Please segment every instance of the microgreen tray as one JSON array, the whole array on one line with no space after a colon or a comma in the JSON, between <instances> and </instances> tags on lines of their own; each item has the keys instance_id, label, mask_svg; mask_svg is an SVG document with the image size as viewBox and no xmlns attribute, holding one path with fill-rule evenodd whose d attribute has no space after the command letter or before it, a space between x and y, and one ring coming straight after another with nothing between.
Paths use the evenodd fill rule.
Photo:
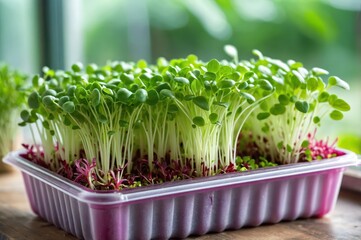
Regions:
<instances>
[{"instance_id":1,"label":"microgreen tray","mask_svg":"<svg viewBox=\"0 0 361 240\"><path fill-rule=\"evenodd\" d=\"M345 167L358 164L358 160L354 153L346 151L346 155L332 159L303 163L292 164L255 170L239 173L234 173L161 184L152 186L124 190L120 192L112 191L93 191L72 182L46 169L40 167L20 157L20 151L10 152L5 158L4 161L17 167L22 171L27 193L32 210L38 215L62 229L81 239L157 239L182 238L192 235L200 235L210 232L219 232L229 229L239 229L246 226L258 226L265 223L275 223L286 220L294 220L299 218L320 217L331 211L336 201Z\"/></svg>"}]
</instances>

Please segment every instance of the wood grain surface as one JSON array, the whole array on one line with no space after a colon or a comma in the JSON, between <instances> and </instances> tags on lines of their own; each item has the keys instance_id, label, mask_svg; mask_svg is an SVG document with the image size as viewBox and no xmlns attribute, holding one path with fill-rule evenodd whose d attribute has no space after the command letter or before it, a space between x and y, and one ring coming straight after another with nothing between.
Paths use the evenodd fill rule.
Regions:
<instances>
[{"instance_id":1,"label":"wood grain surface","mask_svg":"<svg viewBox=\"0 0 361 240\"><path fill-rule=\"evenodd\" d=\"M294 240L298 239L315 240L330 240L334 239L341 240L357 240L361 239L361 193L345 190L341 190L335 209L330 213L324 217L319 219L302 219L290 222L283 222L271 225L265 225L253 228L248 228L232 231L227 231L220 233L212 233L202 236L189 237L188 239L211 240L209 239L226 240L235 240L239 239L256 240L262 239L273 240L290 239ZM23 239L36 240L40 239L59 240L68 240L76 238L48 223L35 215L31 210L27 200L21 174L15 170L10 173L0 175L0 240L11 239Z\"/></svg>"}]
</instances>

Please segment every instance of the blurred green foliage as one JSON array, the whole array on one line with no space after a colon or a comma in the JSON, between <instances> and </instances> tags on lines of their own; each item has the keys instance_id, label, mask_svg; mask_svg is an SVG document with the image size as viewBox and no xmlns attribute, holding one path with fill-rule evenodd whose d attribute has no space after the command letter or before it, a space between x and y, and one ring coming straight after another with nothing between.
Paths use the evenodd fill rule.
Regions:
<instances>
[{"instance_id":1,"label":"blurred green foliage","mask_svg":"<svg viewBox=\"0 0 361 240\"><path fill-rule=\"evenodd\" d=\"M2 158L5 154L11 150L13 142L12 142L15 138L16 134L17 124L18 115L22 106L25 101L25 94L23 90L27 77L23 74L18 71L11 69L8 65L4 64L0 64L0 133L0 157Z\"/></svg>"},{"instance_id":2,"label":"blurred green foliage","mask_svg":"<svg viewBox=\"0 0 361 240\"><path fill-rule=\"evenodd\" d=\"M168 58L183 57L191 53L195 54L205 61L214 58L224 58L223 46L229 43L235 45L240 53L240 58L250 58L251 50L255 48L260 50L269 56L282 59L294 59L304 62L309 66L317 66L332 70L332 74L338 75L350 79L360 75L360 66L359 50L357 44L360 40L357 35L358 11L354 10L345 10L332 6L331 1L311 0L256 0L252 1L234 0L193 0L145 0L143 1L96 1L84 2L86 31L85 60L89 62L102 63L111 59L136 60L141 57L153 62L160 56ZM149 50L136 55L133 53L144 47L145 41L150 41ZM148 29L140 32L139 29Z\"/></svg>"},{"instance_id":3,"label":"blurred green foliage","mask_svg":"<svg viewBox=\"0 0 361 240\"><path fill-rule=\"evenodd\" d=\"M338 145L339 147L347 149L356 153L357 154L361 154L361 137L355 134L342 134L344 135L340 135L338 141Z\"/></svg>"}]
</instances>

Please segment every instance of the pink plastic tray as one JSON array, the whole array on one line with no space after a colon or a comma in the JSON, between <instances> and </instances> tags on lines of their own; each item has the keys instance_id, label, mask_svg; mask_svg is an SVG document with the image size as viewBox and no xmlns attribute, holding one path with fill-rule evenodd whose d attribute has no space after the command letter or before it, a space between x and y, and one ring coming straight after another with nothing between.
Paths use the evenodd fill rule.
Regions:
<instances>
[{"instance_id":1,"label":"pink plastic tray","mask_svg":"<svg viewBox=\"0 0 361 240\"><path fill-rule=\"evenodd\" d=\"M4 161L18 167L23 173L26 189L32 210L41 217L79 238L84 239L153 239L183 238L192 235L200 235L210 232L219 232L229 229L237 229L247 226L256 226L266 223L275 223L285 220L294 220L298 218L320 217L328 213L335 205L345 167L358 164L356 154L346 151L346 155L332 159L307 163L301 163L256 170L247 172L214 176L163 184L118 192L110 191L92 191L74 183L46 169L40 167L20 157L18 151L10 153L5 157Z\"/></svg>"}]
</instances>

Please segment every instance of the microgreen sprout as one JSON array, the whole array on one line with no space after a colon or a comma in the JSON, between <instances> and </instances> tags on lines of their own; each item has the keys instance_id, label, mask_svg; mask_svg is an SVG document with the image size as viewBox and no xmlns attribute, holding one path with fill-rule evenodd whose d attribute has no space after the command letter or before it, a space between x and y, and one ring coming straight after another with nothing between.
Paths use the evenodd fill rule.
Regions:
<instances>
[{"instance_id":1,"label":"microgreen sprout","mask_svg":"<svg viewBox=\"0 0 361 240\"><path fill-rule=\"evenodd\" d=\"M268 157L270 161L283 164L297 162L302 158L302 151L309 142L308 136L310 132L319 127L322 119L328 115L332 120L341 120L343 117L343 112L349 111L350 107L348 103L329 91L334 87L339 87L349 91L349 86L346 82L335 76L329 77L326 84L322 78L329 72L320 68L314 68L307 70L301 63L290 60L286 63L276 59L265 57L258 52L256 52L257 59L251 61L250 69L259 77L268 80L275 88L274 94L265 101L260 104L260 108L257 109L248 120L247 128L243 129L252 132L253 137L264 141L258 147L261 155ZM254 96L262 96L264 92L257 92Z\"/></svg>"},{"instance_id":2,"label":"microgreen sprout","mask_svg":"<svg viewBox=\"0 0 361 240\"><path fill-rule=\"evenodd\" d=\"M199 176L205 176L228 172L250 170L260 167L273 166L284 159L297 159L301 152L301 145L295 139L306 139L309 128L314 125L319 125L319 121L328 110L321 111L321 105L331 106L334 110L330 113L332 118L340 119L343 111L349 110L348 103L327 92L331 86L349 87L346 83L336 77L331 77L327 86L323 84L321 77L325 70L315 68L309 72L296 62L285 63L265 57L258 51L254 51L260 60L239 61L237 51L233 46L227 45L224 49L233 61L211 59L207 62L200 61L195 55L190 55L186 58L166 60L160 57L155 65L149 64L143 60L136 62L110 62L105 66L74 64L70 71L57 71L44 67L42 74L34 77L32 81L33 87L28 95L28 109L21 112L22 125L30 125L34 135L38 133L41 139L41 146L35 145L27 155L27 159L41 159L42 164L66 176L91 188L118 188L139 186ZM260 156L240 156L240 134L249 130L256 136L269 139L268 146L259 147ZM285 135L283 123L290 126L291 136Z\"/></svg>"}]
</instances>

